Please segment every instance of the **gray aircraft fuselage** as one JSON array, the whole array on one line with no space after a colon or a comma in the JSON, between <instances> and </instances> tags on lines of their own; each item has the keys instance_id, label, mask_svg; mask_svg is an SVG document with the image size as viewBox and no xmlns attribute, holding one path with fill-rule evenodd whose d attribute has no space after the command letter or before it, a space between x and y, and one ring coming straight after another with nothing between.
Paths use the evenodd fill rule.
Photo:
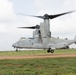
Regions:
<instances>
[{"instance_id":1,"label":"gray aircraft fuselage","mask_svg":"<svg viewBox=\"0 0 76 75\"><path fill-rule=\"evenodd\" d=\"M35 49L48 49L47 53L48 52L52 52L53 54L54 50L53 52L54 49L66 47L74 43L76 43L76 36L75 39L71 40L65 39L55 38L51 36L50 27L50 19L51 19L67 14L73 12L73 11L69 12L53 15L50 15L46 14L43 16L34 16L32 17L36 17L44 19L44 22L41 22L39 26L40 27L37 27L35 31L33 33L33 37L31 38L22 38L11 46L15 47L13 48L19 49L17 48L21 49L19 48L23 49L21 48ZM33 27L22 27L25 28L35 28Z\"/></svg>"},{"instance_id":2,"label":"gray aircraft fuselage","mask_svg":"<svg viewBox=\"0 0 76 75\"><path fill-rule=\"evenodd\" d=\"M62 39L51 37L49 40L48 44L44 44L37 38L22 38L11 46L15 47L13 48L22 48L35 49L46 49L53 48L51 49L62 48L68 46L76 42L76 39L71 40L63 39Z\"/></svg>"}]
</instances>

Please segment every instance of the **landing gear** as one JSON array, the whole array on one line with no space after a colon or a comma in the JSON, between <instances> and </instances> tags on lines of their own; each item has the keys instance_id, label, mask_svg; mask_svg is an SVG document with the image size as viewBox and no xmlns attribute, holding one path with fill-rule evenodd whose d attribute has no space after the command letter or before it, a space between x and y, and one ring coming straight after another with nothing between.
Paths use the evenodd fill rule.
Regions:
<instances>
[{"instance_id":1,"label":"landing gear","mask_svg":"<svg viewBox=\"0 0 76 75\"><path fill-rule=\"evenodd\" d=\"M48 53L52 52L50 53L54 53L54 49L49 48L47 51Z\"/></svg>"},{"instance_id":2,"label":"landing gear","mask_svg":"<svg viewBox=\"0 0 76 75\"><path fill-rule=\"evenodd\" d=\"M54 50L53 49L49 52L54 53Z\"/></svg>"},{"instance_id":3,"label":"landing gear","mask_svg":"<svg viewBox=\"0 0 76 75\"><path fill-rule=\"evenodd\" d=\"M18 52L18 49L16 47L16 52Z\"/></svg>"}]
</instances>

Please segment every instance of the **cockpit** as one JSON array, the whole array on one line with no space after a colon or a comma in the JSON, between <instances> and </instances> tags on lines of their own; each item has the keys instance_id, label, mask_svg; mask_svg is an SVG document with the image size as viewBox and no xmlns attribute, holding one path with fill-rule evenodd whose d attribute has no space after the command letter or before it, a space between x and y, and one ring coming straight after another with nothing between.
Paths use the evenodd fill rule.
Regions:
<instances>
[{"instance_id":1,"label":"cockpit","mask_svg":"<svg viewBox=\"0 0 76 75\"><path fill-rule=\"evenodd\" d=\"M24 41L25 39L25 37L21 37L20 40L20 41Z\"/></svg>"}]
</instances>

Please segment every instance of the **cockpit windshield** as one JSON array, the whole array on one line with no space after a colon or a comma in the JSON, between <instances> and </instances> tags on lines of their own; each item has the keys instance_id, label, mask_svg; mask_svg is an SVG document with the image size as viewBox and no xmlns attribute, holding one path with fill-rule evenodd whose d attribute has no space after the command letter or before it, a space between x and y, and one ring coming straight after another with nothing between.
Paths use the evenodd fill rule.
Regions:
<instances>
[{"instance_id":1,"label":"cockpit windshield","mask_svg":"<svg viewBox=\"0 0 76 75\"><path fill-rule=\"evenodd\" d=\"M21 37L20 40L21 41L25 40L25 37Z\"/></svg>"}]
</instances>

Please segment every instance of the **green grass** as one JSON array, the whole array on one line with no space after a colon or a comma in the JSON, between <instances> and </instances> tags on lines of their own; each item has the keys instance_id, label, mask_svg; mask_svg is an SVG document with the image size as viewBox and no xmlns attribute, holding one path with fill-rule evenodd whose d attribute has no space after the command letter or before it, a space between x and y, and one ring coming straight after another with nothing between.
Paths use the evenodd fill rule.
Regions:
<instances>
[{"instance_id":1,"label":"green grass","mask_svg":"<svg viewBox=\"0 0 76 75\"><path fill-rule=\"evenodd\" d=\"M40 58L36 59L26 59L20 60L22 59L18 60L0 60L0 75L76 75L76 58L75 57L73 58L52 58L38 59Z\"/></svg>"},{"instance_id":2,"label":"green grass","mask_svg":"<svg viewBox=\"0 0 76 75\"><path fill-rule=\"evenodd\" d=\"M36 55L43 54L47 54L47 51L45 50L28 50L24 51L17 51L19 52L13 51L2 51L0 52L0 56L16 56L29 55Z\"/></svg>"},{"instance_id":3,"label":"green grass","mask_svg":"<svg viewBox=\"0 0 76 75\"><path fill-rule=\"evenodd\" d=\"M29 51L17 51L19 52L11 51L0 51L0 56L14 56L12 55L16 56L29 55L37 55L48 54L47 51L48 50L29 50L31 51L27 50ZM63 50L55 50L55 53L53 54L76 54L76 49L67 49ZM50 52L50 54L51 54L51 53Z\"/></svg>"},{"instance_id":4,"label":"green grass","mask_svg":"<svg viewBox=\"0 0 76 75\"><path fill-rule=\"evenodd\" d=\"M32 59L21 59L17 60L13 59L12 60L8 59L4 60L5 59L1 60L0 61L0 75L76 75L76 57L73 57L69 58L71 57L67 58L69 57L65 58L66 57L62 58L61 57L59 58L46 58L38 59L40 58ZM33 51L21 51L17 52L13 51L2 51L0 52L0 56L15 56L30 55L37 55L41 54L40 55L44 54L48 54L46 50L35 50ZM56 50L54 54L76 54L76 50L74 49L70 49L66 50Z\"/></svg>"}]
</instances>

